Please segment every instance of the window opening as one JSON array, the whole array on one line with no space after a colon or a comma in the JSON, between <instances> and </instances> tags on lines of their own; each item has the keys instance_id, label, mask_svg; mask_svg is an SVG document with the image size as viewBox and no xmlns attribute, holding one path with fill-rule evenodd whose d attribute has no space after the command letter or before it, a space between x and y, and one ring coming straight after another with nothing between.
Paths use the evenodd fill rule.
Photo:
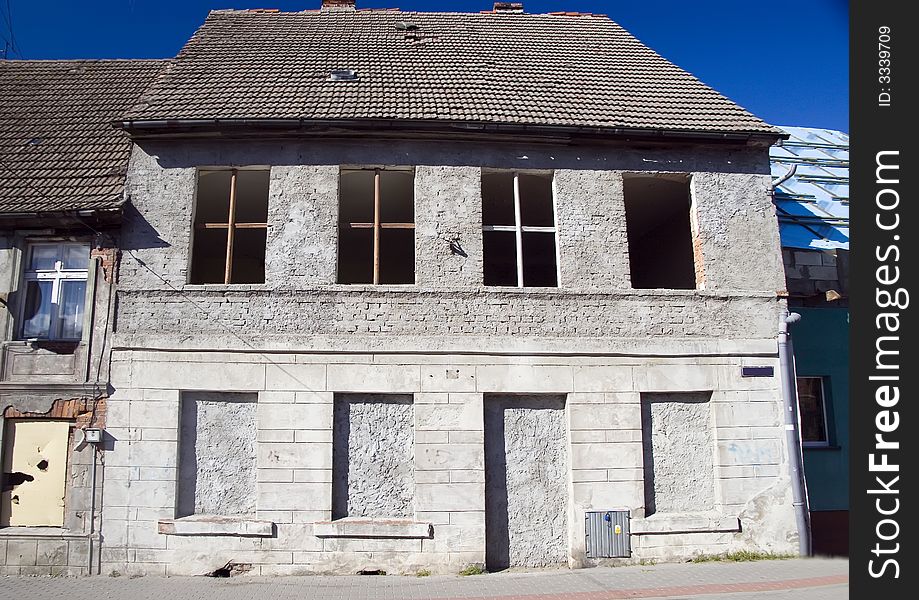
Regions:
<instances>
[{"instance_id":1,"label":"window opening","mask_svg":"<svg viewBox=\"0 0 919 600\"><path fill-rule=\"evenodd\" d=\"M199 170L195 220L195 235L193 249L191 283L201 284L212 283L263 283L265 278L265 249L267 237L269 170Z\"/></svg>"},{"instance_id":2,"label":"window opening","mask_svg":"<svg viewBox=\"0 0 919 600\"><path fill-rule=\"evenodd\" d=\"M408 170L362 169L342 169L340 179L339 241L339 283L411 284L415 281L414 216L414 173Z\"/></svg>"},{"instance_id":3,"label":"window opening","mask_svg":"<svg viewBox=\"0 0 919 600\"><path fill-rule=\"evenodd\" d=\"M527 286L556 287L558 283L557 248L554 199L552 189L552 176L548 174L505 172L482 172L484 284L491 286Z\"/></svg>"},{"instance_id":4,"label":"window opening","mask_svg":"<svg viewBox=\"0 0 919 600\"><path fill-rule=\"evenodd\" d=\"M42 243L29 246L24 277L25 294L23 303L21 337L27 339L68 340L79 340L83 335L84 307L88 274L89 248L87 244L61 243Z\"/></svg>"}]
</instances>

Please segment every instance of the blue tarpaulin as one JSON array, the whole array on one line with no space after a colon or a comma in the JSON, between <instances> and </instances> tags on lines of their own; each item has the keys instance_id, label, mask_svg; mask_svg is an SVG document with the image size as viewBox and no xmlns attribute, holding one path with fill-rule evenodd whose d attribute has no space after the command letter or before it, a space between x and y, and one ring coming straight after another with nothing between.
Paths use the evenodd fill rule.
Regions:
<instances>
[{"instance_id":1,"label":"blue tarpaulin","mask_svg":"<svg viewBox=\"0 0 919 600\"><path fill-rule=\"evenodd\" d=\"M849 135L843 132L816 128L780 127L792 137L770 148L772 178L777 179L787 174L792 167L796 167L795 174L776 189L775 196L782 246L791 248L830 249L849 249Z\"/></svg>"}]
</instances>

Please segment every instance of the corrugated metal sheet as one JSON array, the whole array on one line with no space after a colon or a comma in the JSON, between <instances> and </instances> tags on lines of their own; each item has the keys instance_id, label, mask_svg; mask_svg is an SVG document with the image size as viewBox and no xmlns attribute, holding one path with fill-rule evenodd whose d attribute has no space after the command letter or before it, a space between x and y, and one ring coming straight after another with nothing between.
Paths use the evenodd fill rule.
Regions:
<instances>
[{"instance_id":1,"label":"corrugated metal sheet","mask_svg":"<svg viewBox=\"0 0 919 600\"><path fill-rule=\"evenodd\" d=\"M593 511L585 513L585 527L587 558L626 558L631 557L629 523L629 510L614 510L612 511Z\"/></svg>"},{"instance_id":2,"label":"corrugated metal sheet","mask_svg":"<svg viewBox=\"0 0 919 600\"><path fill-rule=\"evenodd\" d=\"M786 175L792 167L796 168L795 174L776 189L775 199L779 221L782 246L787 248L832 249L849 249L849 135L843 132L823 129L796 127L780 127L792 137L770 148L772 177L776 179Z\"/></svg>"}]
</instances>

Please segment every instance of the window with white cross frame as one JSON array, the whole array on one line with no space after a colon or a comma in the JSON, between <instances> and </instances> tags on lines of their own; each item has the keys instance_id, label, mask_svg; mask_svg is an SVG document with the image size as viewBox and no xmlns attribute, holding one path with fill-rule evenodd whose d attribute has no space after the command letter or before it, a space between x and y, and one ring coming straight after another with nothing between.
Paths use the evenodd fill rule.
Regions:
<instances>
[{"instance_id":1,"label":"window with white cross frame","mask_svg":"<svg viewBox=\"0 0 919 600\"><path fill-rule=\"evenodd\" d=\"M23 287L20 338L33 339L76 341L82 339L89 260L89 245L70 242L44 242L30 244L27 249L23 279Z\"/></svg>"}]
</instances>

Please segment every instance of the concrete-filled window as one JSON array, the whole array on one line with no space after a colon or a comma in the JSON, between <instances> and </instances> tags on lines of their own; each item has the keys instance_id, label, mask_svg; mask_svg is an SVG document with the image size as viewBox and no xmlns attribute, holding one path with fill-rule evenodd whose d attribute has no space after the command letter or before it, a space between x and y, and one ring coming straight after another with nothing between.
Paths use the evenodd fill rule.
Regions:
<instances>
[{"instance_id":1,"label":"concrete-filled window","mask_svg":"<svg viewBox=\"0 0 919 600\"><path fill-rule=\"evenodd\" d=\"M237 169L224 169L218 170L200 169L198 175L190 281L196 284L228 284L263 283L265 279L265 259L267 235L269 170Z\"/></svg>"},{"instance_id":2,"label":"concrete-filled window","mask_svg":"<svg viewBox=\"0 0 919 600\"><path fill-rule=\"evenodd\" d=\"M801 434L803 443L809 446L829 446L828 424L824 391L824 382L822 377L797 377L797 389L800 419Z\"/></svg>"},{"instance_id":3,"label":"concrete-filled window","mask_svg":"<svg viewBox=\"0 0 919 600\"><path fill-rule=\"evenodd\" d=\"M714 470L714 436L710 401L712 392L689 392L685 393L641 393L645 502L646 517L658 512L688 512L713 510L715 505Z\"/></svg>"},{"instance_id":4,"label":"concrete-filled window","mask_svg":"<svg viewBox=\"0 0 919 600\"><path fill-rule=\"evenodd\" d=\"M413 398L411 394L335 394L333 413L333 466L332 519L349 517L382 518L412 518L414 514L414 421Z\"/></svg>"},{"instance_id":5,"label":"concrete-filled window","mask_svg":"<svg viewBox=\"0 0 919 600\"><path fill-rule=\"evenodd\" d=\"M256 467L257 393L183 392L181 398L178 475L176 517L200 514L230 516L254 514L256 509Z\"/></svg>"},{"instance_id":6,"label":"concrete-filled window","mask_svg":"<svg viewBox=\"0 0 919 600\"><path fill-rule=\"evenodd\" d=\"M70 437L70 421L40 419L8 419L5 424L3 439L3 489L0 498L0 526L64 526L65 485L68 469L68 449Z\"/></svg>"},{"instance_id":7,"label":"concrete-filled window","mask_svg":"<svg viewBox=\"0 0 919 600\"><path fill-rule=\"evenodd\" d=\"M555 566L566 563L568 555L568 443L565 395L511 395L485 394L484 399L486 564L491 571L515 567L538 567Z\"/></svg>"},{"instance_id":8,"label":"concrete-filled window","mask_svg":"<svg viewBox=\"0 0 919 600\"><path fill-rule=\"evenodd\" d=\"M414 171L408 169L376 169L342 169L340 174L339 203L338 282L348 284L414 284L415 277Z\"/></svg>"},{"instance_id":9,"label":"concrete-filled window","mask_svg":"<svg viewBox=\"0 0 919 600\"><path fill-rule=\"evenodd\" d=\"M82 337L89 257L89 245L63 242L59 243L35 243L27 248L23 281L24 290L22 307L20 336L25 339L78 340Z\"/></svg>"},{"instance_id":10,"label":"concrete-filled window","mask_svg":"<svg viewBox=\"0 0 919 600\"><path fill-rule=\"evenodd\" d=\"M482 197L484 284L491 286L532 286L553 287L558 285L558 270L555 210L552 175L548 173L536 173L483 171L481 181Z\"/></svg>"},{"instance_id":11,"label":"concrete-filled window","mask_svg":"<svg viewBox=\"0 0 919 600\"><path fill-rule=\"evenodd\" d=\"M694 234L694 212L690 191L690 178L686 175L625 175L623 181L631 281L632 287L636 289L696 289L701 287L702 279L700 247L694 241L699 237Z\"/></svg>"}]
</instances>

